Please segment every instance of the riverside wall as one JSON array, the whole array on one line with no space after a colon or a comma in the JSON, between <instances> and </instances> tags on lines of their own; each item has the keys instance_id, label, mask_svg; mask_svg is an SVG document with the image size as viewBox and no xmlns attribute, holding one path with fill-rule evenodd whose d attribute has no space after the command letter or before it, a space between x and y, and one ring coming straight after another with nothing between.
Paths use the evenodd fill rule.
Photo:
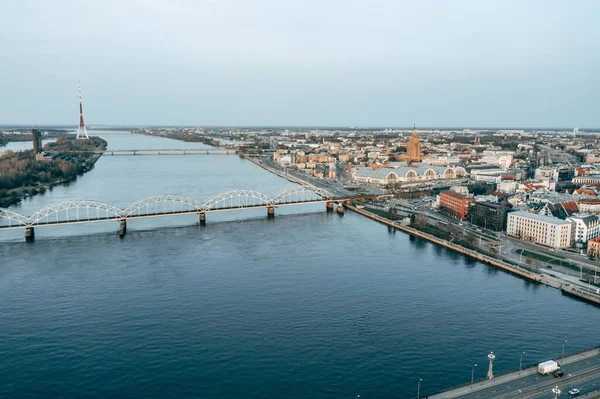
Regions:
<instances>
[{"instance_id":1,"label":"riverside wall","mask_svg":"<svg viewBox=\"0 0 600 399\"><path fill-rule=\"evenodd\" d=\"M502 269L514 274L518 275L539 283L551 285L541 276L505 262L449 242L432 235L407 226L404 226L364 210L351 205L346 205L348 209L387 225L412 235L429 241L462 254ZM560 288L560 285L552 285L556 288Z\"/></svg>"},{"instance_id":2,"label":"riverside wall","mask_svg":"<svg viewBox=\"0 0 600 399\"><path fill-rule=\"evenodd\" d=\"M444 240L432 235L407 226L401 225L392 221L351 205L345 205L348 209L374 220L417 237L424 239L454 251L514 274L530 280L539 283L558 289L567 294L571 295L600 306L600 297L588 293L570 284L562 284L552 279L547 279L542 275L531 272L520 267L463 247Z\"/></svg>"}]
</instances>

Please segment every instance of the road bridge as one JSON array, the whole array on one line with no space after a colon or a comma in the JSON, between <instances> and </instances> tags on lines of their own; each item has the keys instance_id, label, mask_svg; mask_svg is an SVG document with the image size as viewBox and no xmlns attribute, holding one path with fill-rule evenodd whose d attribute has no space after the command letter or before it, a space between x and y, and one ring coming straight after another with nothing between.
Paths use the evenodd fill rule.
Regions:
<instances>
[{"instance_id":1,"label":"road bridge","mask_svg":"<svg viewBox=\"0 0 600 399\"><path fill-rule=\"evenodd\" d=\"M576 397L599 398L600 394L600 348L565 357L564 360L557 359L561 367L560 370L564 375L558 378L552 374L542 375L537 372L537 366L499 376L495 378L464 386L428 397L430 399L506 399L512 398L519 399L544 399L553 397L552 389L558 387L561 393L559 397L569 398ZM581 392L575 396L570 395L569 391L575 387Z\"/></svg>"},{"instance_id":2,"label":"road bridge","mask_svg":"<svg viewBox=\"0 0 600 399\"><path fill-rule=\"evenodd\" d=\"M274 217L276 208L278 207L316 203L326 203L327 211L337 211L340 215L344 213L343 203L350 201L355 197L345 196L341 197L321 188L310 186L298 186L270 196L253 190L231 190L214 196L205 201L200 201L176 194L163 194L151 196L131 203L123 208L96 200L74 200L60 202L43 208L28 216L0 207L0 229L25 229L26 241L34 241L36 227L57 226L98 222L119 221L119 235L124 237L127 227L127 220L198 214L200 225L206 225L206 213L262 208L266 208L268 217Z\"/></svg>"},{"instance_id":3,"label":"road bridge","mask_svg":"<svg viewBox=\"0 0 600 399\"><path fill-rule=\"evenodd\" d=\"M234 148L200 148L196 149L116 149L96 150L91 153L107 155L192 155L196 154L205 155L213 154L232 155L236 154L237 150ZM81 153L85 152L88 153L91 151L79 151L69 151L69 153Z\"/></svg>"}]
</instances>

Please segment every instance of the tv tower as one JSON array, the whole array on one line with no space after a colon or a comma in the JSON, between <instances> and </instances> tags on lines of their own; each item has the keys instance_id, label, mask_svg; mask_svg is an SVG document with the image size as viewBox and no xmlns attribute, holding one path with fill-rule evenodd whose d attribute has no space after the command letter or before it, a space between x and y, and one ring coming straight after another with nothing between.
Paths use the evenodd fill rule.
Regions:
<instances>
[{"instance_id":1,"label":"tv tower","mask_svg":"<svg viewBox=\"0 0 600 399\"><path fill-rule=\"evenodd\" d=\"M79 83L79 88L80 112L80 116L79 127L78 127L76 139L89 139L89 137L86 129L84 123L83 113L82 102L81 90L81 86Z\"/></svg>"}]
</instances>

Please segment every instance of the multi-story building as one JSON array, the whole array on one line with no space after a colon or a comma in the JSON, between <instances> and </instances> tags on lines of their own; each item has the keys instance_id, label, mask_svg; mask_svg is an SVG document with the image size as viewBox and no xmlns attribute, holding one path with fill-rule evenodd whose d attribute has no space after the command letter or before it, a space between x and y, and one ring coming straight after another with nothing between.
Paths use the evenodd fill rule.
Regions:
<instances>
[{"instance_id":1,"label":"multi-story building","mask_svg":"<svg viewBox=\"0 0 600 399\"><path fill-rule=\"evenodd\" d=\"M600 237L597 237L592 239L588 240L587 251L587 255L591 257L600 258Z\"/></svg>"},{"instance_id":2,"label":"multi-story building","mask_svg":"<svg viewBox=\"0 0 600 399\"><path fill-rule=\"evenodd\" d=\"M519 211L509 213L508 218L506 234L515 237L528 241L532 241L542 245L557 248L567 248L571 246L571 233L572 225L571 223L557 218L528 212Z\"/></svg>"},{"instance_id":3,"label":"multi-story building","mask_svg":"<svg viewBox=\"0 0 600 399\"><path fill-rule=\"evenodd\" d=\"M32 129L31 132L32 132L33 148L34 155L39 155L42 151L42 146L41 131L37 129Z\"/></svg>"},{"instance_id":4,"label":"multi-story building","mask_svg":"<svg viewBox=\"0 0 600 399\"><path fill-rule=\"evenodd\" d=\"M599 184L600 182L600 176L593 176L589 175L591 176L581 176L575 177L572 179L572 183L575 184Z\"/></svg>"},{"instance_id":5,"label":"multi-story building","mask_svg":"<svg viewBox=\"0 0 600 399\"><path fill-rule=\"evenodd\" d=\"M469 213L470 206L475 200L475 199L456 192L451 190L449 190L440 192L439 203L439 208L442 213L461 220L465 220Z\"/></svg>"},{"instance_id":6,"label":"multi-story building","mask_svg":"<svg viewBox=\"0 0 600 399\"><path fill-rule=\"evenodd\" d=\"M484 228L496 231L504 231L506 227L507 213L511 208L510 204L504 204L489 202L475 202L470 211L470 222Z\"/></svg>"},{"instance_id":7,"label":"multi-story building","mask_svg":"<svg viewBox=\"0 0 600 399\"><path fill-rule=\"evenodd\" d=\"M411 136L407 145L407 155L408 161L415 162L420 162L422 159L422 155L421 144L416 134L416 130L414 128Z\"/></svg>"},{"instance_id":8,"label":"multi-story building","mask_svg":"<svg viewBox=\"0 0 600 399\"><path fill-rule=\"evenodd\" d=\"M587 213L600 214L600 198L582 198L579 202L579 211Z\"/></svg>"},{"instance_id":9,"label":"multi-story building","mask_svg":"<svg viewBox=\"0 0 600 399\"><path fill-rule=\"evenodd\" d=\"M589 240L600 236L600 219L597 215L575 214L565 220L572 223L571 238L573 244L579 243L583 245Z\"/></svg>"}]
</instances>

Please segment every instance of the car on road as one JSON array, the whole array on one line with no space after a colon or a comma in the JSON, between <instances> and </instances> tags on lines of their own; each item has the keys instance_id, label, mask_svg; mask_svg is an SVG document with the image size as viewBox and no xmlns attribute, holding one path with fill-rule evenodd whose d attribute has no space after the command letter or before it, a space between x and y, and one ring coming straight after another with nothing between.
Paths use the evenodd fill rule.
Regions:
<instances>
[{"instance_id":1,"label":"car on road","mask_svg":"<svg viewBox=\"0 0 600 399\"><path fill-rule=\"evenodd\" d=\"M576 395L580 393L580 390L576 388L574 388L570 390L567 392L571 395Z\"/></svg>"},{"instance_id":2,"label":"car on road","mask_svg":"<svg viewBox=\"0 0 600 399\"><path fill-rule=\"evenodd\" d=\"M564 373L560 371L558 371L554 373L554 377L557 378L563 377L564 375Z\"/></svg>"}]
</instances>

